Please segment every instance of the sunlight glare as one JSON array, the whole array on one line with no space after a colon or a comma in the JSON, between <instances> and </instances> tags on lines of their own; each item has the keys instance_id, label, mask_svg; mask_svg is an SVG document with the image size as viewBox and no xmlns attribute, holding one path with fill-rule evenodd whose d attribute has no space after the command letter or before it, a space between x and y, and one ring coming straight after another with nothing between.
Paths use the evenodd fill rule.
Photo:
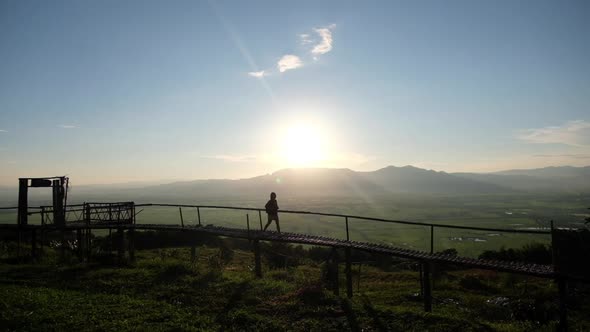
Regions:
<instances>
[{"instance_id":1,"label":"sunlight glare","mask_svg":"<svg viewBox=\"0 0 590 332\"><path fill-rule=\"evenodd\" d=\"M284 140L283 146L285 158L289 166L301 167L302 166L311 166L317 164L323 157L322 145L323 141L320 131L312 126L305 124L300 124L288 128Z\"/></svg>"}]
</instances>

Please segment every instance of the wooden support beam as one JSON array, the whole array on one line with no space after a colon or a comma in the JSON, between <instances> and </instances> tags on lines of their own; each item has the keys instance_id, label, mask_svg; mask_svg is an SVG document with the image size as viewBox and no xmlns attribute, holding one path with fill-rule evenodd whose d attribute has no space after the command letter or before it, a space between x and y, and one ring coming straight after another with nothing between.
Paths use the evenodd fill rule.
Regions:
<instances>
[{"instance_id":1,"label":"wooden support beam","mask_svg":"<svg viewBox=\"0 0 590 332\"><path fill-rule=\"evenodd\" d=\"M79 261L81 261L81 263L84 259L84 241L82 231L82 229L76 229L77 243L77 252Z\"/></svg>"},{"instance_id":2,"label":"wooden support beam","mask_svg":"<svg viewBox=\"0 0 590 332\"><path fill-rule=\"evenodd\" d=\"M333 269L334 273L333 278L334 294L339 297L340 293L339 274L339 264L337 254L334 258L333 263Z\"/></svg>"},{"instance_id":3,"label":"wooden support beam","mask_svg":"<svg viewBox=\"0 0 590 332\"><path fill-rule=\"evenodd\" d=\"M92 243L92 232L90 228L87 228L85 239L86 241L86 253L87 257L86 258L87 262L89 262L91 257Z\"/></svg>"},{"instance_id":4,"label":"wooden support beam","mask_svg":"<svg viewBox=\"0 0 590 332\"><path fill-rule=\"evenodd\" d=\"M352 267L351 248L347 247L346 249L345 247L345 254L346 264L345 269L346 279L347 297L352 299L353 295L353 288L352 271Z\"/></svg>"},{"instance_id":5,"label":"wooden support beam","mask_svg":"<svg viewBox=\"0 0 590 332\"><path fill-rule=\"evenodd\" d=\"M45 237L46 232L42 229L40 231L40 251L43 255L44 251L44 247Z\"/></svg>"},{"instance_id":6,"label":"wooden support beam","mask_svg":"<svg viewBox=\"0 0 590 332\"><path fill-rule=\"evenodd\" d=\"M36 229L32 229L31 234L31 255L33 259L37 258L37 242Z\"/></svg>"},{"instance_id":7,"label":"wooden support beam","mask_svg":"<svg viewBox=\"0 0 590 332\"><path fill-rule=\"evenodd\" d=\"M135 230L136 229L132 228L128 230L128 243L129 259L131 263L135 262Z\"/></svg>"},{"instance_id":8,"label":"wooden support beam","mask_svg":"<svg viewBox=\"0 0 590 332\"><path fill-rule=\"evenodd\" d=\"M118 259L119 263L122 263L124 259L125 255L125 250L124 243L125 241L124 236L124 232L123 228L118 228L117 231L117 241Z\"/></svg>"},{"instance_id":9,"label":"wooden support beam","mask_svg":"<svg viewBox=\"0 0 590 332\"><path fill-rule=\"evenodd\" d=\"M336 296L340 296L339 281L338 251L334 246L327 262L327 277L330 287Z\"/></svg>"},{"instance_id":10,"label":"wooden support beam","mask_svg":"<svg viewBox=\"0 0 590 332\"><path fill-rule=\"evenodd\" d=\"M567 279L564 277L559 277L557 280L558 284L559 298L559 320L558 331L568 331L567 316Z\"/></svg>"},{"instance_id":11,"label":"wooden support beam","mask_svg":"<svg viewBox=\"0 0 590 332\"><path fill-rule=\"evenodd\" d=\"M193 244L193 246L191 246L191 263L194 263L196 260L196 248Z\"/></svg>"},{"instance_id":12,"label":"wooden support beam","mask_svg":"<svg viewBox=\"0 0 590 332\"><path fill-rule=\"evenodd\" d=\"M421 262L419 265L419 274L420 292L420 296L423 297L424 295L424 290L423 273L423 265Z\"/></svg>"},{"instance_id":13,"label":"wooden support beam","mask_svg":"<svg viewBox=\"0 0 590 332\"><path fill-rule=\"evenodd\" d=\"M432 311L432 309L431 276L430 266L430 262L423 262L423 280L424 286L423 284L424 294L424 309L427 313Z\"/></svg>"},{"instance_id":14,"label":"wooden support beam","mask_svg":"<svg viewBox=\"0 0 590 332\"><path fill-rule=\"evenodd\" d=\"M17 231L17 260L20 261L21 259L21 248L22 236L22 232L19 227Z\"/></svg>"},{"instance_id":15,"label":"wooden support beam","mask_svg":"<svg viewBox=\"0 0 590 332\"><path fill-rule=\"evenodd\" d=\"M254 239L253 244L255 259L255 273L256 277L261 278L262 276L261 257L260 247L259 240L255 240Z\"/></svg>"},{"instance_id":16,"label":"wooden support beam","mask_svg":"<svg viewBox=\"0 0 590 332\"><path fill-rule=\"evenodd\" d=\"M61 227L65 227L65 220L64 199L64 195L65 191L62 180L52 180L53 198L53 220L55 225Z\"/></svg>"},{"instance_id":17,"label":"wooden support beam","mask_svg":"<svg viewBox=\"0 0 590 332\"><path fill-rule=\"evenodd\" d=\"M358 271L357 288L357 292L360 293L360 288L361 276L362 262L359 262L358 267Z\"/></svg>"},{"instance_id":18,"label":"wooden support beam","mask_svg":"<svg viewBox=\"0 0 590 332\"><path fill-rule=\"evenodd\" d=\"M17 216L19 226L26 226L28 223L28 179L19 179L18 209Z\"/></svg>"},{"instance_id":19,"label":"wooden support beam","mask_svg":"<svg viewBox=\"0 0 590 332\"><path fill-rule=\"evenodd\" d=\"M63 227L60 232L59 231L61 239L60 240L61 244L60 249L60 259L63 260L65 259L65 253L67 244L66 237L66 231Z\"/></svg>"}]
</instances>

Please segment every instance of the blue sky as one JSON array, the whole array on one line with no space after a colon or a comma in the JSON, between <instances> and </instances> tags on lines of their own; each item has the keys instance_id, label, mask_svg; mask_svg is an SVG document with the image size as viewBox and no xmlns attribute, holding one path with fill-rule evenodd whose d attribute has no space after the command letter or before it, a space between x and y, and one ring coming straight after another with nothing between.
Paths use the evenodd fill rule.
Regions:
<instances>
[{"instance_id":1,"label":"blue sky","mask_svg":"<svg viewBox=\"0 0 590 332\"><path fill-rule=\"evenodd\" d=\"M346 167L358 170L370 170L389 165L412 165L446 171L488 171L556 165L590 165L590 3L583 1L109 1L4 1L0 3L0 184L13 184L18 176L70 175L74 183L101 183L169 179L238 178L268 173L284 167Z\"/></svg>"}]
</instances>

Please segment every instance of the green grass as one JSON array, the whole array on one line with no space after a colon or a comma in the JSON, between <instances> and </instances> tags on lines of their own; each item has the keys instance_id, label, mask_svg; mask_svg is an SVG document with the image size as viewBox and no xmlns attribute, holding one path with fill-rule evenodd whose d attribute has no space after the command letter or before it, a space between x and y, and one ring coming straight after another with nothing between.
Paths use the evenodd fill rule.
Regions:
<instances>
[{"instance_id":1,"label":"green grass","mask_svg":"<svg viewBox=\"0 0 590 332\"><path fill-rule=\"evenodd\" d=\"M356 265L353 270L355 296L350 301L322 288L322 262L306 261L286 269L270 269L267 261L263 259L264 277L257 280L252 274L253 257L250 252L236 250L231 257L220 261L218 248L199 247L197 262L190 262L189 248L174 248L137 251L137 263L120 266L99 263L97 259L90 263L78 263L69 255L62 262L53 251L47 250L40 262L20 264L0 263L0 327L6 330L50 330L125 331L129 330L228 331L340 331L353 330L376 331L384 330L415 331L550 331L554 330L557 309L556 288L552 281L476 270L441 272L434 282L434 313L425 313L419 293L418 272L407 269L409 265L403 262L388 268L389 272L373 266L362 265L360 276ZM590 319L584 314L590 311L589 301L579 294L571 298L570 323L574 331L590 330ZM341 272L341 292L345 293L344 276Z\"/></svg>"}]
</instances>

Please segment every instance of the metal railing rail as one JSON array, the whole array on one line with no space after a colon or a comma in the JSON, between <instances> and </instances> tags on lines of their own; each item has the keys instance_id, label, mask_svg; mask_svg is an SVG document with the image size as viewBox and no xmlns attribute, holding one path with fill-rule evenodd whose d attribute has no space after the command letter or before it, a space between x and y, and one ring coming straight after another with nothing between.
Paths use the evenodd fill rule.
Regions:
<instances>
[{"instance_id":1,"label":"metal railing rail","mask_svg":"<svg viewBox=\"0 0 590 332\"><path fill-rule=\"evenodd\" d=\"M389 219L342 214L307 211L287 210L279 210L279 213L326 216L331 217L340 217L345 219L353 219L373 221L388 223L392 223L419 226L455 229L471 230L478 231L497 232L547 235L551 234L550 229L544 230L531 230L511 229L501 228L479 227L429 223ZM206 205L174 204L162 203L144 203L142 204L136 204L135 207L146 207L150 206L161 207L180 207L204 209L222 209L233 210L254 211L263 212L266 210L259 208L236 207L228 206Z\"/></svg>"},{"instance_id":2,"label":"metal railing rail","mask_svg":"<svg viewBox=\"0 0 590 332\"><path fill-rule=\"evenodd\" d=\"M434 253L434 234L435 228L448 229L454 229L487 232L541 235L551 235L553 227L545 229L532 230L528 229L515 229L484 227L479 227L421 222L380 218L334 213L308 211L288 210L279 210L279 213L286 214L308 215L332 217L344 219L346 234L346 240L350 242L350 237L349 220L353 219L358 220L416 226L430 228L430 253ZM249 211L258 212L260 227L262 230L262 213L266 209L258 208L228 206L161 203L142 203L133 205L137 207L174 207L179 209L181 225L184 227L184 221L182 208L195 208L197 211L197 217L198 225L202 225L201 216L201 209L217 209L230 210ZM31 207L42 211L29 212L29 214L44 214L49 215L52 211L52 206ZM73 209L67 209L66 213L84 211L84 204L72 204L67 207L76 207ZM16 207L0 207L0 210L17 209ZM250 224L249 217L247 214L247 229L250 230ZM100 203L90 203L94 205ZM77 222L83 220L73 220Z\"/></svg>"}]
</instances>

